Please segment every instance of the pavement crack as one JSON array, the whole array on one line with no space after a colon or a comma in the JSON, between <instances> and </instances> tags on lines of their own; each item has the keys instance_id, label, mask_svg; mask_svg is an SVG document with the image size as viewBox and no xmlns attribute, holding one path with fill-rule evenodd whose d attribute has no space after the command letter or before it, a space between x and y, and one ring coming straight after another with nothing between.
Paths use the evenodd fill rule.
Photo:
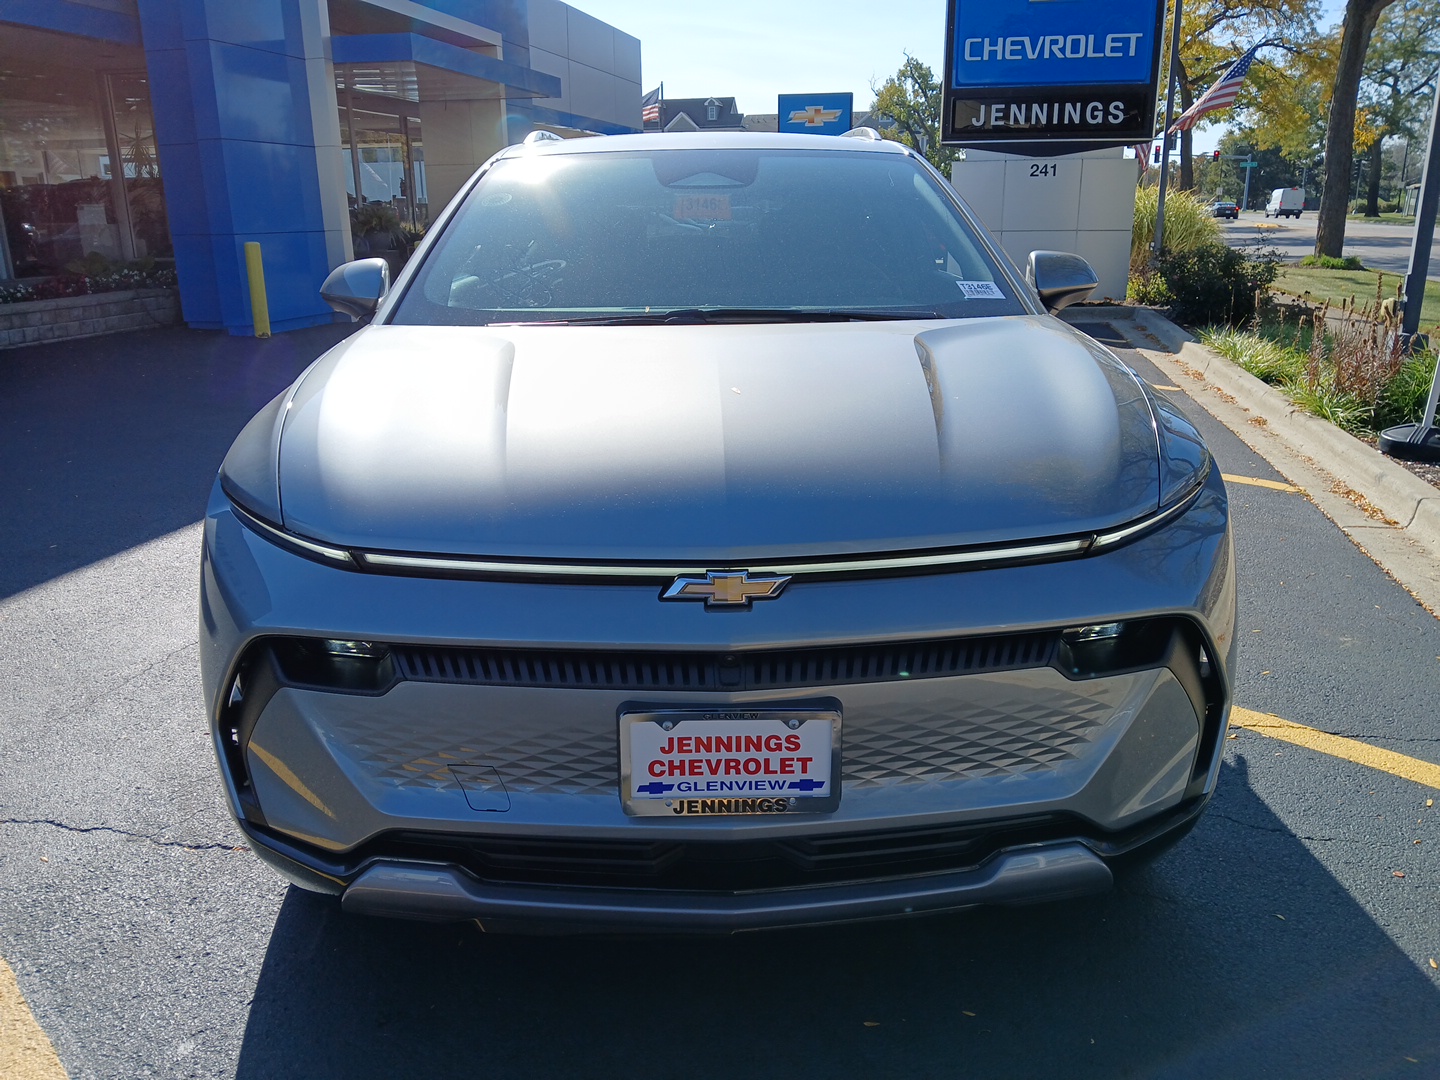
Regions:
<instances>
[{"instance_id":1,"label":"pavement crack","mask_svg":"<svg viewBox=\"0 0 1440 1080\"><path fill-rule=\"evenodd\" d=\"M1302 841L1327 843L1335 841L1335 837L1302 835L1281 826L1267 826L1244 820L1212 810L1207 813L1207 817L1218 818L1252 830L1291 837Z\"/></svg>"},{"instance_id":2,"label":"pavement crack","mask_svg":"<svg viewBox=\"0 0 1440 1080\"><path fill-rule=\"evenodd\" d=\"M75 825L52 819L26 819L2 818L0 825L37 826L49 827L68 832L84 834L93 833L104 833L142 841L163 848L177 848L193 851L215 850L220 851L249 851L247 846L215 842L195 843L176 840L166 840L154 835L104 825L88 826Z\"/></svg>"}]
</instances>

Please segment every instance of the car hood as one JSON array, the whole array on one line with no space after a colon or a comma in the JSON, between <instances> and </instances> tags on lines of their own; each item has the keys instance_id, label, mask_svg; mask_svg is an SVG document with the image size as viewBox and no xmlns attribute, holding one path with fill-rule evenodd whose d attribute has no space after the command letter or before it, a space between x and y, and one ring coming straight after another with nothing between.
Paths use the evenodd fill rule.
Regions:
<instances>
[{"instance_id":1,"label":"car hood","mask_svg":"<svg viewBox=\"0 0 1440 1080\"><path fill-rule=\"evenodd\" d=\"M1160 484L1156 429L1148 400L1134 375L1104 350L1054 318L1036 316L958 321L736 325L439 327L371 326L335 348L304 376L286 412L277 453L280 506L287 529L335 545L383 550L551 559L666 560L728 565L761 558L906 551L1084 533L1122 524L1156 510Z\"/></svg>"}]
</instances>

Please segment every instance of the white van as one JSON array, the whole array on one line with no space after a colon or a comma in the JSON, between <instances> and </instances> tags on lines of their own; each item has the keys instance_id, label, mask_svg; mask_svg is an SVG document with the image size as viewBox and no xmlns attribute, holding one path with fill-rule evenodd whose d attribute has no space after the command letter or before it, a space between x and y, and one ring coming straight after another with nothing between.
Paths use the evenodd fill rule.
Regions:
<instances>
[{"instance_id":1,"label":"white van","mask_svg":"<svg viewBox=\"0 0 1440 1080\"><path fill-rule=\"evenodd\" d=\"M1305 197L1304 189L1299 187L1273 189L1264 213L1267 218L1273 215L1278 218L1292 216L1298 219L1304 207Z\"/></svg>"}]
</instances>

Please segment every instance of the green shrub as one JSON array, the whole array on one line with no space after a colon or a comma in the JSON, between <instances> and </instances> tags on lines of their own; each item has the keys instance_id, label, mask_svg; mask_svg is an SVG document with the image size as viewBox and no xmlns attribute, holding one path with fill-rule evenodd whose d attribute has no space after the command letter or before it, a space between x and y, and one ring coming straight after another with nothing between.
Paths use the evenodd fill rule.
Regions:
<instances>
[{"instance_id":1,"label":"green shrub","mask_svg":"<svg viewBox=\"0 0 1440 1080\"><path fill-rule=\"evenodd\" d=\"M1338 257L1311 254L1303 257L1298 264L1303 267L1317 267L1322 269L1335 270L1364 271L1366 268L1358 257L1354 256Z\"/></svg>"},{"instance_id":2,"label":"green shrub","mask_svg":"<svg viewBox=\"0 0 1440 1080\"><path fill-rule=\"evenodd\" d=\"M1276 261L1271 257L1252 258L1221 243L1208 243L1186 251L1166 250L1157 262L1157 270L1171 298L1168 305L1177 321L1191 325L1226 324L1237 327L1252 321L1268 298L1268 290L1276 275Z\"/></svg>"},{"instance_id":3,"label":"green shrub","mask_svg":"<svg viewBox=\"0 0 1440 1080\"><path fill-rule=\"evenodd\" d=\"M1427 403L1437 363L1437 354L1433 352L1421 352L1408 357L1383 390L1376 412L1378 428L1406 423L1418 422Z\"/></svg>"}]
</instances>

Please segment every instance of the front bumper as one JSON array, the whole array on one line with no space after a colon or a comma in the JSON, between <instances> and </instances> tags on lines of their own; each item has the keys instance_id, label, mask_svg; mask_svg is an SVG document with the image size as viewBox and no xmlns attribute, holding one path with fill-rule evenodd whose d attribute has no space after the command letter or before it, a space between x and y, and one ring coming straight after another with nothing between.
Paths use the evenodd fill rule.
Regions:
<instances>
[{"instance_id":1,"label":"front bumper","mask_svg":"<svg viewBox=\"0 0 1440 1080\"><path fill-rule=\"evenodd\" d=\"M261 856L305 887L344 894L347 910L428 918L479 918L488 925L726 930L853 919L1075 895L1108 885L1108 862L1185 830L1213 790L1228 703L1227 673L1233 645L1234 575L1223 488L1216 474L1206 492L1176 525L1103 555L1071 561L913 577L795 583L780 602L726 615L657 601L654 588L400 578L335 570L282 550L240 525L218 492L207 523L202 585L202 656L212 727L232 808ZM1020 635L1091 623L1159 618L1185 623L1213 669L1201 691L1171 661L1076 682L1050 664L930 678L693 691L404 679L357 694L280 679L237 727L236 672L274 640L339 637L415 644L423 649L737 654ZM781 706L822 696L843 706L841 803L835 814L753 818L637 819L624 816L617 797L616 716L630 707ZM458 769L494 770L504 801L469 800ZM615 857L626 844L647 847L643 858ZM756 857L730 858L750 844Z\"/></svg>"}]
</instances>

